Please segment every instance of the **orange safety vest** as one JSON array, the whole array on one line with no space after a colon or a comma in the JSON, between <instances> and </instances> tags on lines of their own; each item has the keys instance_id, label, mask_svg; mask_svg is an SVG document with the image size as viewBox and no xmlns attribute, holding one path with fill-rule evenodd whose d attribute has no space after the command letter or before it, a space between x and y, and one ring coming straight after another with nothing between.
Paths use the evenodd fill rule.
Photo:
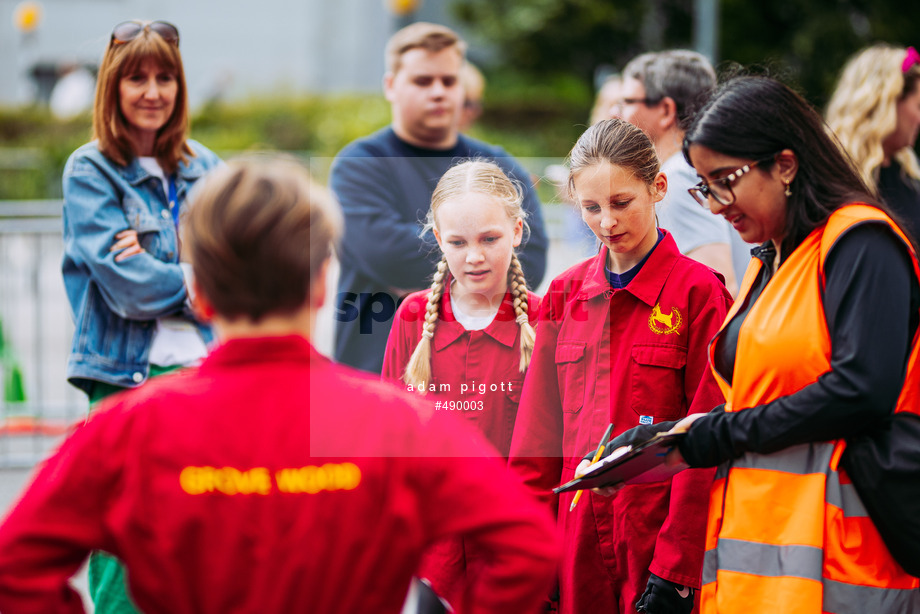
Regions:
<instances>
[{"instance_id":1,"label":"orange safety vest","mask_svg":"<svg viewBox=\"0 0 920 614\"><path fill-rule=\"evenodd\" d=\"M837 468L845 440L797 445L769 455L748 453L721 466L711 490L701 596L702 614L797 614L836 613L870 614L920 612L920 580L908 575L892 558L844 470ZM779 268L749 312L740 329L732 385L714 373L727 401L725 411L742 411L796 392L830 370L831 345L822 301L823 265L830 249L846 230L864 222L885 222L910 246L909 242L891 219L877 208L857 203L834 211L824 226L813 231ZM906 378L895 411L920 411L920 333L913 341ZM726 323L736 314L763 264L755 259L743 279L740 295L726 318ZM911 248L914 271L920 277L919 261ZM716 343L709 344L711 365Z\"/></svg>"}]
</instances>

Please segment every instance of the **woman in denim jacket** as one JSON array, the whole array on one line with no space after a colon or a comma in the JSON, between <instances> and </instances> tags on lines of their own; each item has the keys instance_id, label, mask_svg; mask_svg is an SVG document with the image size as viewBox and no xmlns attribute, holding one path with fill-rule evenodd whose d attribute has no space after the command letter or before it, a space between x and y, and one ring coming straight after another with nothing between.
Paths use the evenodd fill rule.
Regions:
<instances>
[{"instance_id":1,"label":"woman in denim jacket","mask_svg":"<svg viewBox=\"0 0 920 614\"><path fill-rule=\"evenodd\" d=\"M206 345L211 339L210 329L195 320L190 310L188 274L179 262L178 215L193 184L221 161L210 151L188 138L187 92L176 27L169 23L128 21L115 26L100 67L93 116L94 140L75 151L66 164L63 177L64 211L64 240L63 277L76 328L67 368L68 381L86 392L92 404L116 391L141 385L150 376L198 362L206 353ZM98 612L135 612L126 595L121 567L110 557L95 556L90 559L90 590Z\"/></svg>"},{"instance_id":2,"label":"woman in denim jacket","mask_svg":"<svg viewBox=\"0 0 920 614\"><path fill-rule=\"evenodd\" d=\"M94 141L78 149L67 162L63 178L64 210L64 241L63 276L76 327L67 373L68 380L96 400L117 389L140 386L158 368L194 363L203 356L211 331L197 324L190 312L186 279L179 261L178 214L192 185L220 161L212 152L188 138L187 92L175 26L161 22L126 22L115 27L99 71L93 119Z\"/></svg>"}]
</instances>

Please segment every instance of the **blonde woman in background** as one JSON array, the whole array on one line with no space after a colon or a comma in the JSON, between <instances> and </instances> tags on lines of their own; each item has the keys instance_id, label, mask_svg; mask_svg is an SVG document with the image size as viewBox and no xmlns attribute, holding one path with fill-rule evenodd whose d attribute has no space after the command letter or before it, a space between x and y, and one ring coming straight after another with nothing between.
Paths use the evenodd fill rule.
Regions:
<instances>
[{"instance_id":1,"label":"blonde woman in background","mask_svg":"<svg viewBox=\"0 0 920 614\"><path fill-rule=\"evenodd\" d=\"M913 149L920 126L920 55L915 49L879 44L862 50L847 62L827 109L827 123L855 164L864 181L888 204L904 230L916 240L920 234L920 165Z\"/></svg>"},{"instance_id":2,"label":"blonde woman in background","mask_svg":"<svg viewBox=\"0 0 920 614\"><path fill-rule=\"evenodd\" d=\"M601 121L613 117L613 108L619 101L622 97L622 76L618 74L607 76L597 93L590 115L590 124L593 125Z\"/></svg>"},{"instance_id":3,"label":"blonde woman in background","mask_svg":"<svg viewBox=\"0 0 920 614\"><path fill-rule=\"evenodd\" d=\"M466 61L463 65L460 72L460 81L465 93L460 120L459 131L466 134L483 113L483 100L486 83L483 74L473 63Z\"/></svg>"}]
</instances>

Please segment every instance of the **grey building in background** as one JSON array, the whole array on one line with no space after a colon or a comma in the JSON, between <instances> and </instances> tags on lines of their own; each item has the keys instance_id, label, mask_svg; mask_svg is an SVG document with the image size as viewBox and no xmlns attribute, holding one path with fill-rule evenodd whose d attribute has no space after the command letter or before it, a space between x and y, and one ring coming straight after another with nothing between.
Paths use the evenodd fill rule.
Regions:
<instances>
[{"instance_id":1,"label":"grey building in background","mask_svg":"<svg viewBox=\"0 0 920 614\"><path fill-rule=\"evenodd\" d=\"M16 106L47 98L57 70L69 64L98 65L115 23L131 19L162 19L178 25L192 108L215 96L229 99L313 93L380 92L383 73L383 51L387 38L406 21L387 10L385 0L39 0L42 17L36 30L26 35L15 27L13 15L21 0L0 0L0 106ZM423 0L411 19L440 22L453 27L447 9L450 0ZM49 75L45 80L33 78L32 73Z\"/></svg>"}]
</instances>

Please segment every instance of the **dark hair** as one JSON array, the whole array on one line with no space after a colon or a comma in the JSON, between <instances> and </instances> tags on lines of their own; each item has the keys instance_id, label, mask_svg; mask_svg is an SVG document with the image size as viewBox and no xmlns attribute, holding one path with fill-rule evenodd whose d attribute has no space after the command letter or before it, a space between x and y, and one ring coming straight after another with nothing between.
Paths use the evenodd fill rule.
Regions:
<instances>
[{"instance_id":1,"label":"dark hair","mask_svg":"<svg viewBox=\"0 0 920 614\"><path fill-rule=\"evenodd\" d=\"M626 169L648 186L652 186L660 170L660 162L654 147L645 132L622 119L615 118L601 121L588 128L579 138L570 153L568 159L569 175L567 184L570 195L574 196L574 176L583 169L605 162Z\"/></svg>"},{"instance_id":2,"label":"dark hair","mask_svg":"<svg viewBox=\"0 0 920 614\"><path fill-rule=\"evenodd\" d=\"M875 199L860 177L852 162L829 134L821 117L801 96L785 85L769 77L755 76L735 77L720 86L691 122L683 142L683 154L692 166L688 148L694 144L701 145L721 154L751 160L765 159L785 149L793 150L798 161L798 171L790 187L792 194L788 199L784 237L780 252L785 255L792 252L810 232L824 223L833 211L851 202L863 202L877 207L896 219L890 210ZM757 167L766 172L773 163L765 162Z\"/></svg>"},{"instance_id":3,"label":"dark hair","mask_svg":"<svg viewBox=\"0 0 920 614\"><path fill-rule=\"evenodd\" d=\"M183 247L202 292L221 316L231 320L246 318L256 323L268 315L293 313L307 302L312 281L316 278L323 264L330 256L341 225L341 215L337 205L326 190L313 182L302 165L287 159L269 157L235 160L211 172L195 190L183 226Z\"/></svg>"}]
</instances>

